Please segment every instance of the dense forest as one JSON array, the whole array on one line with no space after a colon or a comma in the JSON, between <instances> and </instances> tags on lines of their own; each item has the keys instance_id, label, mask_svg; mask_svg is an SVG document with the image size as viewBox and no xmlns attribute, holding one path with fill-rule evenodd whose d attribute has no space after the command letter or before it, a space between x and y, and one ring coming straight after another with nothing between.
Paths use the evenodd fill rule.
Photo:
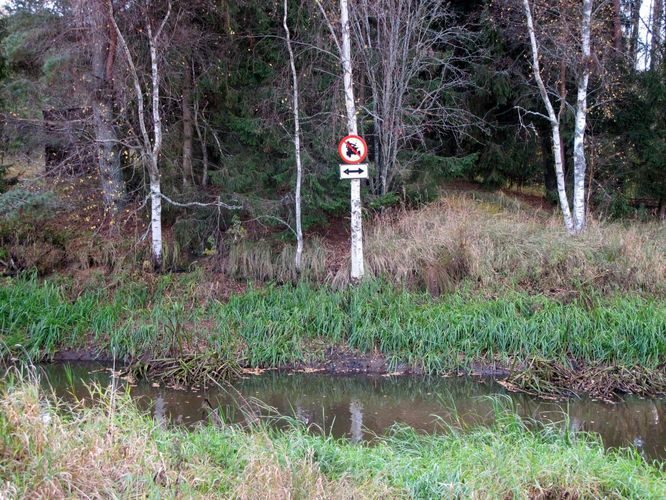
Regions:
<instances>
[{"instance_id":1,"label":"dense forest","mask_svg":"<svg viewBox=\"0 0 666 500\"><path fill-rule=\"evenodd\" d=\"M269 233L284 240L308 239L319 229L345 217L349 210L347 183L338 179L336 143L348 130L338 3L246 1L139 2L46 0L9 1L1 21L2 190L0 211L7 216L20 210L53 210L51 192L70 188L72 202L93 234L126 224L129 214L144 225L150 221L153 265L176 271L198 256L229 252L229 242ZM454 184L485 189L519 189L542 197L560 210L566 229L574 235L583 231L589 218L646 220L666 217L666 188L664 134L664 9L661 1L555 2L504 0L470 2L365 0L349 4L348 32L354 112L359 132L369 143L370 178L362 184L364 212L381 213L392 206L417 207L436 199L442 186ZM22 264L6 255L2 259L5 272L17 272L37 262ZM83 194L88 204L74 205Z\"/></svg>"}]
</instances>

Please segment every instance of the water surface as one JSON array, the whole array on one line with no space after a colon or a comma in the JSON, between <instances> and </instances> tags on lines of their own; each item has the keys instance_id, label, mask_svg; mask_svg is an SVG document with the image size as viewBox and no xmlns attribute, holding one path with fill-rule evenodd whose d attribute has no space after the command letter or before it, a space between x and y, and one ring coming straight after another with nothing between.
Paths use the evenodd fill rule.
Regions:
<instances>
[{"instance_id":1,"label":"water surface","mask_svg":"<svg viewBox=\"0 0 666 500\"><path fill-rule=\"evenodd\" d=\"M232 390L213 389L203 392L182 391L141 382L128 388L140 407L148 411L159 421L190 425L211 419L211 408L226 422L242 423L266 414L291 416L339 437L343 436L355 441L368 440L385 433L395 424L408 425L423 432L442 432L445 424L481 425L493 422L493 402L490 396L501 395L508 400L520 416L544 422L560 422L566 420L573 431L585 430L599 433L607 447L634 447L648 458L666 459L666 399L646 399L630 396L615 405L585 398L562 401L546 401L526 395L507 392L492 379L464 378L353 376L336 376L320 374L294 374L269 371L261 375L247 377L236 382ZM109 384L111 380L109 368L100 364L72 363L41 366L43 384L50 384L59 396L66 398L73 392L80 397L87 397L89 383ZM274 410L255 404L259 400Z\"/></svg>"}]
</instances>

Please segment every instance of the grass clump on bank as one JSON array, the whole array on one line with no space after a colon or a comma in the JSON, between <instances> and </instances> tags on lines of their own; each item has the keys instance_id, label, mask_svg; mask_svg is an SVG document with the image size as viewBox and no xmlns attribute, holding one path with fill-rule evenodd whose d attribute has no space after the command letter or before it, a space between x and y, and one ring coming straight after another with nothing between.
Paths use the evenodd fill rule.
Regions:
<instances>
[{"instance_id":1,"label":"grass clump on bank","mask_svg":"<svg viewBox=\"0 0 666 500\"><path fill-rule=\"evenodd\" d=\"M585 434L571 434L556 425L531 429L505 410L500 410L495 426L464 431L451 429L445 434L425 437L408 428L396 428L392 434L369 445L356 445L346 441L309 433L299 425L283 432L262 425L244 430L233 426L204 426L190 432L181 428L161 427L137 411L128 396L97 391L95 407L66 408L45 397L36 384L20 382L6 384L0 395L0 496L7 497L129 497L332 498L544 497L618 497L663 498L666 494L666 474L659 463L649 464L634 451L606 451L596 437Z\"/></svg>"}]
</instances>

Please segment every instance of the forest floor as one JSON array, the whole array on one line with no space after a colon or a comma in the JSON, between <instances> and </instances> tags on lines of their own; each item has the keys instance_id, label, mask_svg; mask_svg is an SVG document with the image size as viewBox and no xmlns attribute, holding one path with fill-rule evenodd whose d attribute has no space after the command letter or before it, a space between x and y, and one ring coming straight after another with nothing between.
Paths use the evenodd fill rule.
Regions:
<instances>
[{"instance_id":1,"label":"forest floor","mask_svg":"<svg viewBox=\"0 0 666 500\"><path fill-rule=\"evenodd\" d=\"M222 244L194 256L176 235L178 216L167 213L165 260L173 272L154 274L147 259L144 222L132 206L116 217L106 216L97 200L93 177L59 185L48 217L23 215L0 223L1 259L9 276L0 281L0 330L5 352L14 357L24 352L37 359L110 357L144 365L154 359L210 359L222 366L349 372L452 373L508 373L507 387L538 393L588 392L608 400L625 391L648 395L666 392L666 227L660 223L591 221L587 233L575 239L565 234L559 216L533 192L484 192L459 183L442 191L440 199L417 209L395 208L366 214L365 241L367 280L361 287L349 287L347 220L335 219L308 232L301 276L293 268L293 245L274 236L277 230L252 221L228 231Z\"/></svg>"}]
</instances>

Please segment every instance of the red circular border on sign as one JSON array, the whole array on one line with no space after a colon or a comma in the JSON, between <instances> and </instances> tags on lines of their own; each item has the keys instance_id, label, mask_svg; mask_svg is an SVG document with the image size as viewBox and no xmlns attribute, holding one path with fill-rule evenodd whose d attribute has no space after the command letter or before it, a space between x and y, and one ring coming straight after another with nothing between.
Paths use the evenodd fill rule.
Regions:
<instances>
[{"instance_id":1,"label":"red circular border on sign","mask_svg":"<svg viewBox=\"0 0 666 500\"><path fill-rule=\"evenodd\" d=\"M352 165L357 165L363 162L367 157L368 153L368 149L366 141L361 137L357 135L349 135L341 139L338 145L338 152L340 157L344 163ZM351 161L344 156L342 150L346 140L351 139L351 138L360 140L363 145L365 150L363 155L359 160Z\"/></svg>"}]
</instances>

